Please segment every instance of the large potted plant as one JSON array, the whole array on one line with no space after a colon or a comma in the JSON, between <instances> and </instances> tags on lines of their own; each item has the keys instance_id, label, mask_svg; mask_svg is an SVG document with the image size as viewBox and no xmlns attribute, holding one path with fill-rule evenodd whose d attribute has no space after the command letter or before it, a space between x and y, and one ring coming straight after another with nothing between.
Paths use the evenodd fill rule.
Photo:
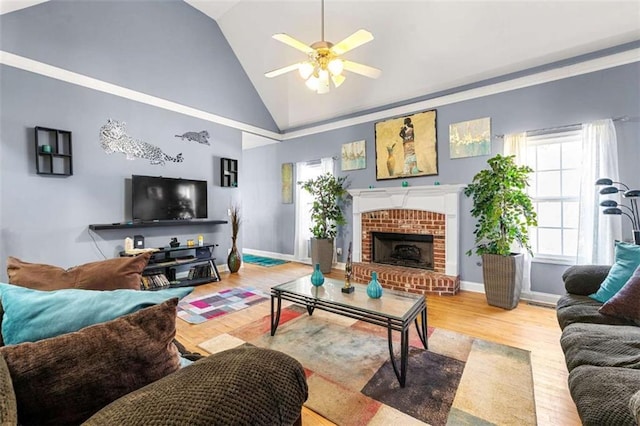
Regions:
<instances>
[{"instance_id":1,"label":"large potted plant","mask_svg":"<svg viewBox=\"0 0 640 426\"><path fill-rule=\"evenodd\" d=\"M330 173L326 173L315 178L297 183L313 196L314 200L310 210L312 222L311 230L313 237L311 241L311 252L312 264L320 264L320 270L324 273L330 273L332 268L334 239L337 233L337 227L346 223L342 210L343 197L347 194L344 184L346 177L337 177Z\"/></svg>"},{"instance_id":2,"label":"large potted plant","mask_svg":"<svg viewBox=\"0 0 640 426\"><path fill-rule=\"evenodd\" d=\"M537 217L531 200L526 191L528 175L533 171L530 167L517 165L514 161L514 156L496 156L488 160L489 168L481 171L475 175L472 182L464 191L465 195L472 197L473 203L472 216L478 219L474 232L475 238L475 254L482 256L483 276L486 297L489 304L511 310L517 306L521 293L524 268L524 254L511 252L514 241L531 253L528 237L528 227L537 225ZM471 255L474 250L469 250L466 255Z\"/></svg>"}]
</instances>

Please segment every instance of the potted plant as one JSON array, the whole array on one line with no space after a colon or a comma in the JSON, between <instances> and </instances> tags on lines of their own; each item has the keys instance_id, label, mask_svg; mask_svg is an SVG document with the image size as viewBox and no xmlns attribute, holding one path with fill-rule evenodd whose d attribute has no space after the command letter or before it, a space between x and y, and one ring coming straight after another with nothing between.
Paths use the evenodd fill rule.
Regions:
<instances>
[{"instance_id":1,"label":"potted plant","mask_svg":"<svg viewBox=\"0 0 640 426\"><path fill-rule=\"evenodd\" d=\"M475 253L482 256L483 277L488 304L508 309L516 308L521 293L524 262L524 255L511 252L512 244L516 242L531 253L528 237L528 227L537 225L537 217L530 198L526 192L528 174L534 171L529 167L516 165L513 156L497 155L487 161L490 168L481 171L475 175L472 182L464 191L465 195L472 197L473 207L470 214L478 220L474 231L475 239ZM471 255L473 250L469 250L466 255Z\"/></svg>"},{"instance_id":2,"label":"potted plant","mask_svg":"<svg viewBox=\"0 0 640 426\"><path fill-rule=\"evenodd\" d=\"M230 213L230 217L232 236L232 247L229 253L227 260L227 265L230 272L234 273L238 272L242 262L242 259L237 247L236 243L241 221L240 210L238 205L234 204L229 209Z\"/></svg>"},{"instance_id":3,"label":"potted plant","mask_svg":"<svg viewBox=\"0 0 640 426\"><path fill-rule=\"evenodd\" d=\"M312 222L311 230L313 237L311 241L311 256L313 265L320 264L320 270L324 273L331 272L334 239L337 233L337 226L346 224L342 209L343 198L347 192L344 186L346 177L336 177L330 173L326 173L315 178L298 183L315 198L310 210Z\"/></svg>"}]
</instances>

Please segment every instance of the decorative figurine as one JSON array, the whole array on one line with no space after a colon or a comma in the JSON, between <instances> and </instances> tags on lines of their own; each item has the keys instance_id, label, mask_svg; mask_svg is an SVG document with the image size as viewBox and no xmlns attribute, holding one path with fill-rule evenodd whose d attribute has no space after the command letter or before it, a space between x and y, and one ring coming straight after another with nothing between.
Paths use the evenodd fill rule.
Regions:
<instances>
[{"instance_id":1,"label":"decorative figurine","mask_svg":"<svg viewBox=\"0 0 640 426\"><path fill-rule=\"evenodd\" d=\"M345 266L345 282L344 287L340 290L344 293L351 293L356 289L351 286L352 266L352 243L350 242L347 259Z\"/></svg>"},{"instance_id":2,"label":"decorative figurine","mask_svg":"<svg viewBox=\"0 0 640 426\"><path fill-rule=\"evenodd\" d=\"M172 237L170 242L170 246L173 248L180 246L180 243L176 237Z\"/></svg>"}]
</instances>

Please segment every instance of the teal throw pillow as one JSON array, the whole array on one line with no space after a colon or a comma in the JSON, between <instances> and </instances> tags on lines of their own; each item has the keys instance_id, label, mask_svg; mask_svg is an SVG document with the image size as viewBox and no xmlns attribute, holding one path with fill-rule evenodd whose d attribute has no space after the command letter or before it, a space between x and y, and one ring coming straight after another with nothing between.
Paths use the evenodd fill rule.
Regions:
<instances>
[{"instance_id":1,"label":"teal throw pillow","mask_svg":"<svg viewBox=\"0 0 640 426\"><path fill-rule=\"evenodd\" d=\"M589 295L589 297L602 303L606 303L611 298L620 290L631 277L640 264L640 245L622 242L616 242L615 249L615 262L604 281L596 293Z\"/></svg>"},{"instance_id":2,"label":"teal throw pillow","mask_svg":"<svg viewBox=\"0 0 640 426\"><path fill-rule=\"evenodd\" d=\"M122 290L102 291L70 289L51 291L41 291L0 283L0 298L4 312L1 330L5 345L33 342L71 332L77 331L88 326L113 320L144 308L159 304L176 297L182 298L192 292L192 287L165 289L157 291Z\"/></svg>"}]
</instances>

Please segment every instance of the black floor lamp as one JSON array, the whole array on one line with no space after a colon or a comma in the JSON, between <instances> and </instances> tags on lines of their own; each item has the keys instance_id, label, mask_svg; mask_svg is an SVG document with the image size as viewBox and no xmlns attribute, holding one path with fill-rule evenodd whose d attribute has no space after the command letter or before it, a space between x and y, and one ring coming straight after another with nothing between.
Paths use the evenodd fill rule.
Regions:
<instances>
[{"instance_id":1,"label":"black floor lamp","mask_svg":"<svg viewBox=\"0 0 640 426\"><path fill-rule=\"evenodd\" d=\"M606 207L601 212L606 215L624 215L630 219L632 224L633 240L635 244L640 245L640 211L638 210L637 199L640 195L640 190L635 189L631 189L625 184L621 182L615 182L608 178L600 178L594 183L598 186L606 186L598 192L603 195L621 193L624 198L629 199L630 206L619 204L614 200L607 199L600 202L600 206ZM615 185L621 186L621 188Z\"/></svg>"}]
</instances>

